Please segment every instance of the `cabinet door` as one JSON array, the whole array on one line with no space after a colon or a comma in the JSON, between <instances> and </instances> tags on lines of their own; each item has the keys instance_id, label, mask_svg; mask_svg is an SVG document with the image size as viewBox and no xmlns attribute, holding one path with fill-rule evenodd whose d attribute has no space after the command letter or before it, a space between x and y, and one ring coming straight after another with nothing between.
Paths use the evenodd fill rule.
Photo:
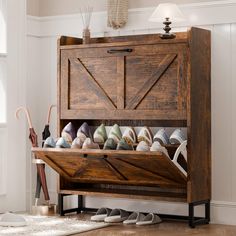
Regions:
<instances>
[{"instance_id":1,"label":"cabinet door","mask_svg":"<svg viewBox=\"0 0 236 236\"><path fill-rule=\"evenodd\" d=\"M164 44L111 47L71 49L61 51L61 118L68 119L136 119L185 120L186 116L187 86L186 87L187 71L187 45L183 44Z\"/></svg>"}]
</instances>

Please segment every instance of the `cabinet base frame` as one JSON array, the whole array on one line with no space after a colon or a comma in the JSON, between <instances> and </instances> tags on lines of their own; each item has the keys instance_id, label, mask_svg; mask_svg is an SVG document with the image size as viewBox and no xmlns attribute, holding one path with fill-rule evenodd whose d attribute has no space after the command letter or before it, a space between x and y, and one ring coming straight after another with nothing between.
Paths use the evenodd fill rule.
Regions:
<instances>
[{"instance_id":1,"label":"cabinet base frame","mask_svg":"<svg viewBox=\"0 0 236 236\"><path fill-rule=\"evenodd\" d=\"M200 201L189 203L189 215L187 216L176 215L162 214L157 214L163 219L187 221L188 221L189 227L194 228L198 225L209 224L210 220L210 200L202 200L204 201ZM94 208L86 208L84 205L84 199L82 195L78 195L78 207L64 210L64 197L68 196L72 196L69 194L58 194L58 209L60 216L64 216L65 214L75 212L78 214L82 212L95 212L98 210ZM203 217L195 217L194 214L194 206L204 205L205 207L205 216Z\"/></svg>"}]
</instances>

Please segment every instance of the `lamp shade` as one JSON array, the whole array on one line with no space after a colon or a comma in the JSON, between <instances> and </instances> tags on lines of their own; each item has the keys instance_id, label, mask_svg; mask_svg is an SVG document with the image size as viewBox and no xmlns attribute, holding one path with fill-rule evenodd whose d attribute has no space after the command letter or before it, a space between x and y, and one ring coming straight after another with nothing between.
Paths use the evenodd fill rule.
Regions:
<instances>
[{"instance_id":1,"label":"lamp shade","mask_svg":"<svg viewBox=\"0 0 236 236\"><path fill-rule=\"evenodd\" d=\"M178 22L186 20L185 19L185 18L181 11L176 4L172 3L162 3L164 4L159 4L158 6L153 13L149 19L149 21L156 22L164 22L162 21L166 18L168 18L172 21Z\"/></svg>"}]
</instances>

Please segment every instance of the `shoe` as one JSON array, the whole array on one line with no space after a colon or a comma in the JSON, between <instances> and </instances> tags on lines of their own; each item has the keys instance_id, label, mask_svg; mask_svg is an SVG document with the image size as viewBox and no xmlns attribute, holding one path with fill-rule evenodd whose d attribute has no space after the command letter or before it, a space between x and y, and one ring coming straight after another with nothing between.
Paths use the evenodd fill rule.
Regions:
<instances>
[{"instance_id":1,"label":"shoe","mask_svg":"<svg viewBox=\"0 0 236 236\"><path fill-rule=\"evenodd\" d=\"M106 217L108 217L112 210L109 208L101 208L95 213L97 214L91 217L91 221L102 222L104 221Z\"/></svg>"},{"instance_id":2,"label":"shoe","mask_svg":"<svg viewBox=\"0 0 236 236\"><path fill-rule=\"evenodd\" d=\"M150 213L141 221L139 221L135 224L140 226L143 225L151 225L156 224L161 222L161 220L159 216L155 214L151 213Z\"/></svg>"},{"instance_id":3,"label":"shoe","mask_svg":"<svg viewBox=\"0 0 236 236\"><path fill-rule=\"evenodd\" d=\"M128 144L132 145L137 142L136 135L136 134L133 127L127 127L124 132L122 138L124 138Z\"/></svg>"},{"instance_id":4,"label":"shoe","mask_svg":"<svg viewBox=\"0 0 236 236\"><path fill-rule=\"evenodd\" d=\"M83 145L83 143L80 138L78 138L78 137L74 139L71 146L72 149L81 149Z\"/></svg>"},{"instance_id":5,"label":"shoe","mask_svg":"<svg viewBox=\"0 0 236 236\"><path fill-rule=\"evenodd\" d=\"M82 149L100 149L99 144L93 142L90 138L86 138L86 139L83 144Z\"/></svg>"},{"instance_id":6,"label":"shoe","mask_svg":"<svg viewBox=\"0 0 236 236\"><path fill-rule=\"evenodd\" d=\"M88 124L85 122L84 122L78 130L77 133L77 137L81 139L82 142L84 142L86 138L91 138L89 139L93 140L93 135L92 137L91 131Z\"/></svg>"},{"instance_id":7,"label":"shoe","mask_svg":"<svg viewBox=\"0 0 236 236\"><path fill-rule=\"evenodd\" d=\"M138 142L145 141L150 147L152 144L152 138L153 136L149 128L147 127L143 127L140 131L138 135Z\"/></svg>"},{"instance_id":8,"label":"shoe","mask_svg":"<svg viewBox=\"0 0 236 236\"><path fill-rule=\"evenodd\" d=\"M71 146L62 136L61 139L60 137L56 143L56 148L71 148Z\"/></svg>"},{"instance_id":9,"label":"shoe","mask_svg":"<svg viewBox=\"0 0 236 236\"><path fill-rule=\"evenodd\" d=\"M16 214L10 213L7 213L3 214L0 220L0 226L11 227L22 227L27 225L27 222L24 217L21 216Z\"/></svg>"},{"instance_id":10,"label":"shoe","mask_svg":"<svg viewBox=\"0 0 236 236\"><path fill-rule=\"evenodd\" d=\"M107 135L106 131L105 126L104 124L101 124L95 131L93 136L95 144L96 143L105 143L105 142L107 139Z\"/></svg>"},{"instance_id":11,"label":"shoe","mask_svg":"<svg viewBox=\"0 0 236 236\"><path fill-rule=\"evenodd\" d=\"M170 139L170 143L173 144L180 144L187 140L187 139L181 129L177 129L171 134Z\"/></svg>"},{"instance_id":12,"label":"shoe","mask_svg":"<svg viewBox=\"0 0 236 236\"><path fill-rule=\"evenodd\" d=\"M166 148L161 145L158 141L155 141L152 145L150 149L150 151L155 151L160 152L164 154L168 157L170 158L168 152Z\"/></svg>"},{"instance_id":13,"label":"shoe","mask_svg":"<svg viewBox=\"0 0 236 236\"><path fill-rule=\"evenodd\" d=\"M125 221L127 218L128 220L129 213L126 211L122 209L114 209L110 212L109 216L104 219L104 222L111 223L119 223Z\"/></svg>"},{"instance_id":14,"label":"shoe","mask_svg":"<svg viewBox=\"0 0 236 236\"><path fill-rule=\"evenodd\" d=\"M74 139L76 136L75 129L72 123L71 122L67 124L63 129L61 133L61 137L63 137L67 142L71 144Z\"/></svg>"},{"instance_id":15,"label":"shoe","mask_svg":"<svg viewBox=\"0 0 236 236\"><path fill-rule=\"evenodd\" d=\"M54 139L52 137L48 137L44 142L43 148L55 148L56 147L56 143Z\"/></svg>"},{"instance_id":16,"label":"shoe","mask_svg":"<svg viewBox=\"0 0 236 236\"><path fill-rule=\"evenodd\" d=\"M103 149L106 150L116 150L117 146L117 144L112 138L108 138L105 143Z\"/></svg>"},{"instance_id":17,"label":"shoe","mask_svg":"<svg viewBox=\"0 0 236 236\"><path fill-rule=\"evenodd\" d=\"M150 151L150 146L144 141L142 141L137 145L136 150L137 151L142 151L147 152L145 151Z\"/></svg>"},{"instance_id":18,"label":"shoe","mask_svg":"<svg viewBox=\"0 0 236 236\"><path fill-rule=\"evenodd\" d=\"M122 136L122 134L120 128L116 123L111 129L109 133L108 138L111 138L112 139L117 143L121 140Z\"/></svg>"},{"instance_id":19,"label":"shoe","mask_svg":"<svg viewBox=\"0 0 236 236\"><path fill-rule=\"evenodd\" d=\"M155 135L153 139L154 142L157 141L163 145L165 145L169 144L169 140L164 128L163 128L159 130Z\"/></svg>"},{"instance_id":20,"label":"shoe","mask_svg":"<svg viewBox=\"0 0 236 236\"><path fill-rule=\"evenodd\" d=\"M141 213L137 212L134 212L128 217L129 218L122 223L127 225L130 224L135 224L140 221L143 221L145 217L145 215Z\"/></svg>"},{"instance_id":21,"label":"shoe","mask_svg":"<svg viewBox=\"0 0 236 236\"><path fill-rule=\"evenodd\" d=\"M120 150L134 150L132 145L128 144L124 138L122 138L117 145L117 148L115 149Z\"/></svg>"}]
</instances>

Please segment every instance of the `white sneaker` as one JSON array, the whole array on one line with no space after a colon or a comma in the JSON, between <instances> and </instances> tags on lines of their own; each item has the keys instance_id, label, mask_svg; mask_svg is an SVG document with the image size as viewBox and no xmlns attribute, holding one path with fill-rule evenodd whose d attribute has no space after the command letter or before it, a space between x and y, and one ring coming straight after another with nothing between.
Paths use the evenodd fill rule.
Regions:
<instances>
[{"instance_id":1,"label":"white sneaker","mask_svg":"<svg viewBox=\"0 0 236 236\"><path fill-rule=\"evenodd\" d=\"M151 130L147 127L143 127L138 134L138 142L141 143L139 142L144 141L151 146L152 144L152 138L153 136Z\"/></svg>"},{"instance_id":2,"label":"white sneaker","mask_svg":"<svg viewBox=\"0 0 236 236\"><path fill-rule=\"evenodd\" d=\"M170 143L173 144L180 144L187 140L187 139L181 129L177 129L171 134L170 139Z\"/></svg>"},{"instance_id":3,"label":"white sneaker","mask_svg":"<svg viewBox=\"0 0 236 236\"><path fill-rule=\"evenodd\" d=\"M169 156L168 152L166 148L162 146L161 145L158 141L155 141L152 145L150 149L150 151L155 151L160 152L164 154L168 157L169 157Z\"/></svg>"},{"instance_id":4,"label":"white sneaker","mask_svg":"<svg viewBox=\"0 0 236 236\"><path fill-rule=\"evenodd\" d=\"M169 144L169 140L164 128L160 129L155 135L153 140L155 141L153 142L157 141L162 144L165 145Z\"/></svg>"}]
</instances>

